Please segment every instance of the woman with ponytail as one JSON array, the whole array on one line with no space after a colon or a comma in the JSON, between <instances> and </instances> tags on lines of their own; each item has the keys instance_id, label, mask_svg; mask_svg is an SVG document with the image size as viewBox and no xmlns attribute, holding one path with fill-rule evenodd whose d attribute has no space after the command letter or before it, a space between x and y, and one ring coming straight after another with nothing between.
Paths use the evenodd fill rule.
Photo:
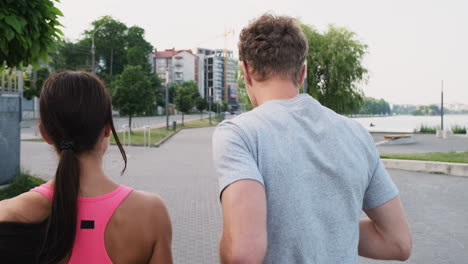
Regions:
<instances>
[{"instance_id":1,"label":"woman with ponytail","mask_svg":"<svg viewBox=\"0 0 468 264\"><path fill-rule=\"evenodd\" d=\"M122 173L125 171L127 160L124 150L118 138L113 124L111 98L103 83L94 75L84 72L67 71L52 75L44 84L40 98L40 120L39 129L45 141L54 147L59 159L58 166L53 180L17 197L0 202L0 263L81 263L85 264L126 263L172 263L171 248L171 226L169 216L164 203L158 196L134 190L128 187L114 183L105 174L102 168L102 159L108 147L110 134L114 136L125 163Z\"/></svg>"}]
</instances>

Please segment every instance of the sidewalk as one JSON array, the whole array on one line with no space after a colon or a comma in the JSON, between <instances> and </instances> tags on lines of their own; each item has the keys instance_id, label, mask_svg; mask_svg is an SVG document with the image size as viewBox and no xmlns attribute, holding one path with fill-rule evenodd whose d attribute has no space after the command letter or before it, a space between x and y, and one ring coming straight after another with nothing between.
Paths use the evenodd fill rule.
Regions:
<instances>
[{"instance_id":1,"label":"sidewalk","mask_svg":"<svg viewBox=\"0 0 468 264\"><path fill-rule=\"evenodd\" d=\"M166 126L166 116L154 116L152 117L138 117L132 118L132 130L138 131L139 130L143 130L143 127L148 126L152 129L164 127ZM21 124L21 140L40 139L41 137L38 130L36 129L38 120L24 120ZM128 124L128 118L124 117L114 118L114 126L118 132L122 131L122 126ZM169 118L169 126L172 127L173 120L179 123L183 120L181 115L170 115ZM200 118L200 114L191 114L189 115L184 115L184 121L191 121L196 120ZM208 116L208 114L204 114L204 118ZM212 118L215 117L213 113Z\"/></svg>"}]
</instances>

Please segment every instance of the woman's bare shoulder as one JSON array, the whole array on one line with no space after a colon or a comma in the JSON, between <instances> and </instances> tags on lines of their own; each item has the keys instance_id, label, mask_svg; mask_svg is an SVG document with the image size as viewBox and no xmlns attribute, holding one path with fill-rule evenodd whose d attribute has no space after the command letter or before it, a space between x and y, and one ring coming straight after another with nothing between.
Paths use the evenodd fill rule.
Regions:
<instances>
[{"instance_id":1,"label":"woman's bare shoulder","mask_svg":"<svg viewBox=\"0 0 468 264\"><path fill-rule=\"evenodd\" d=\"M13 198L0 201L0 222L13 222L32 223L36 223L41 222L49 216L51 208L51 201L47 198L41 194L36 192L27 192Z\"/></svg>"},{"instance_id":2,"label":"woman's bare shoulder","mask_svg":"<svg viewBox=\"0 0 468 264\"><path fill-rule=\"evenodd\" d=\"M141 191L135 190L129 195L128 199L128 206L131 206L132 208L140 211L140 213L147 214L152 214L167 210L165 204L163 200L159 195L152 193Z\"/></svg>"},{"instance_id":3,"label":"woman's bare shoulder","mask_svg":"<svg viewBox=\"0 0 468 264\"><path fill-rule=\"evenodd\" d=\"M125 206L124 210L132 214L141 216L141 220L149 223L153 223L153 226L157 229L165 229L170 228L170 219L168 211L164 201L159 195L152 193L141 191L134 190L129 196L126 203L121 205Z\"/></svg>"}]
</instances>

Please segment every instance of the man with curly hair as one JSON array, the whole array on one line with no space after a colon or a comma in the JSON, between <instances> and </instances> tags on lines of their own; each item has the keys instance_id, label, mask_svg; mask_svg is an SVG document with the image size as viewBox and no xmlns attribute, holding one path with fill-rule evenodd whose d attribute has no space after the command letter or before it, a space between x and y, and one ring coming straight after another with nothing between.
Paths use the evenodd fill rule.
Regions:
<instances>
[{"instance_id":1,"label":"man with curly hair","mask_svg":"<svg viewBox=\"0 0 468 264\"><path fill-rule=\"evenodd\" d=\"M229 263L357 263L359 255L372 258L405 260L409 257L412 245L411 233L399 198L398 191L381 162L373 140L365 128L354 121L339 115L322 105L307 94L298 94L299 86L303 83L306 73L307 41L293 18L266 14L255 20L242 30L239 42L239 53L248 95L255 109L230 120L222 122L217 128L213 137L213 155L215 168L219 176L220 194L223 212L223 230L220 246L221 262ZM368 217L360 218L363 210Z\"/></svg>"}]
</instances>

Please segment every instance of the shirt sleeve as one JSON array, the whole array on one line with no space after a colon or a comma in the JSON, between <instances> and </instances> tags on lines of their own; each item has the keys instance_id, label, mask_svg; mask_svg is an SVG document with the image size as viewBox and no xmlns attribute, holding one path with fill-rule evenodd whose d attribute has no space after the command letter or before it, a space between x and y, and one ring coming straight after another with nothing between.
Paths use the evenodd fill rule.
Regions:
<instances>
[{"instance_id":1,"label":"shirt sleeve","mask_svg":"<svg viewBox=\"0 0 468 264\"><path fill-rule=\"evenodd\" d=\"M376 158L377 162L377 165L374 172L371 176L369 184L364 194L363 209L371 209L379 206L396 197L399 192L397 188L390 177L378 155Z\"/></svg>"},{"instance_id":2,"label":"shirt sleeve","mask_svg":"<svg viewBox=\"0 0 468 264\"><path fill-rule=\"evenodd\" d=\"M219 181L219 195L221 196L224 189L234 182L241 180L254 180L264 185L264 182L259 170L257 163L248 145L248 140L243 132L234 124L225 121L216 128L213 138L213 157L214 165Z\"/></svg>"}]
</instances>

